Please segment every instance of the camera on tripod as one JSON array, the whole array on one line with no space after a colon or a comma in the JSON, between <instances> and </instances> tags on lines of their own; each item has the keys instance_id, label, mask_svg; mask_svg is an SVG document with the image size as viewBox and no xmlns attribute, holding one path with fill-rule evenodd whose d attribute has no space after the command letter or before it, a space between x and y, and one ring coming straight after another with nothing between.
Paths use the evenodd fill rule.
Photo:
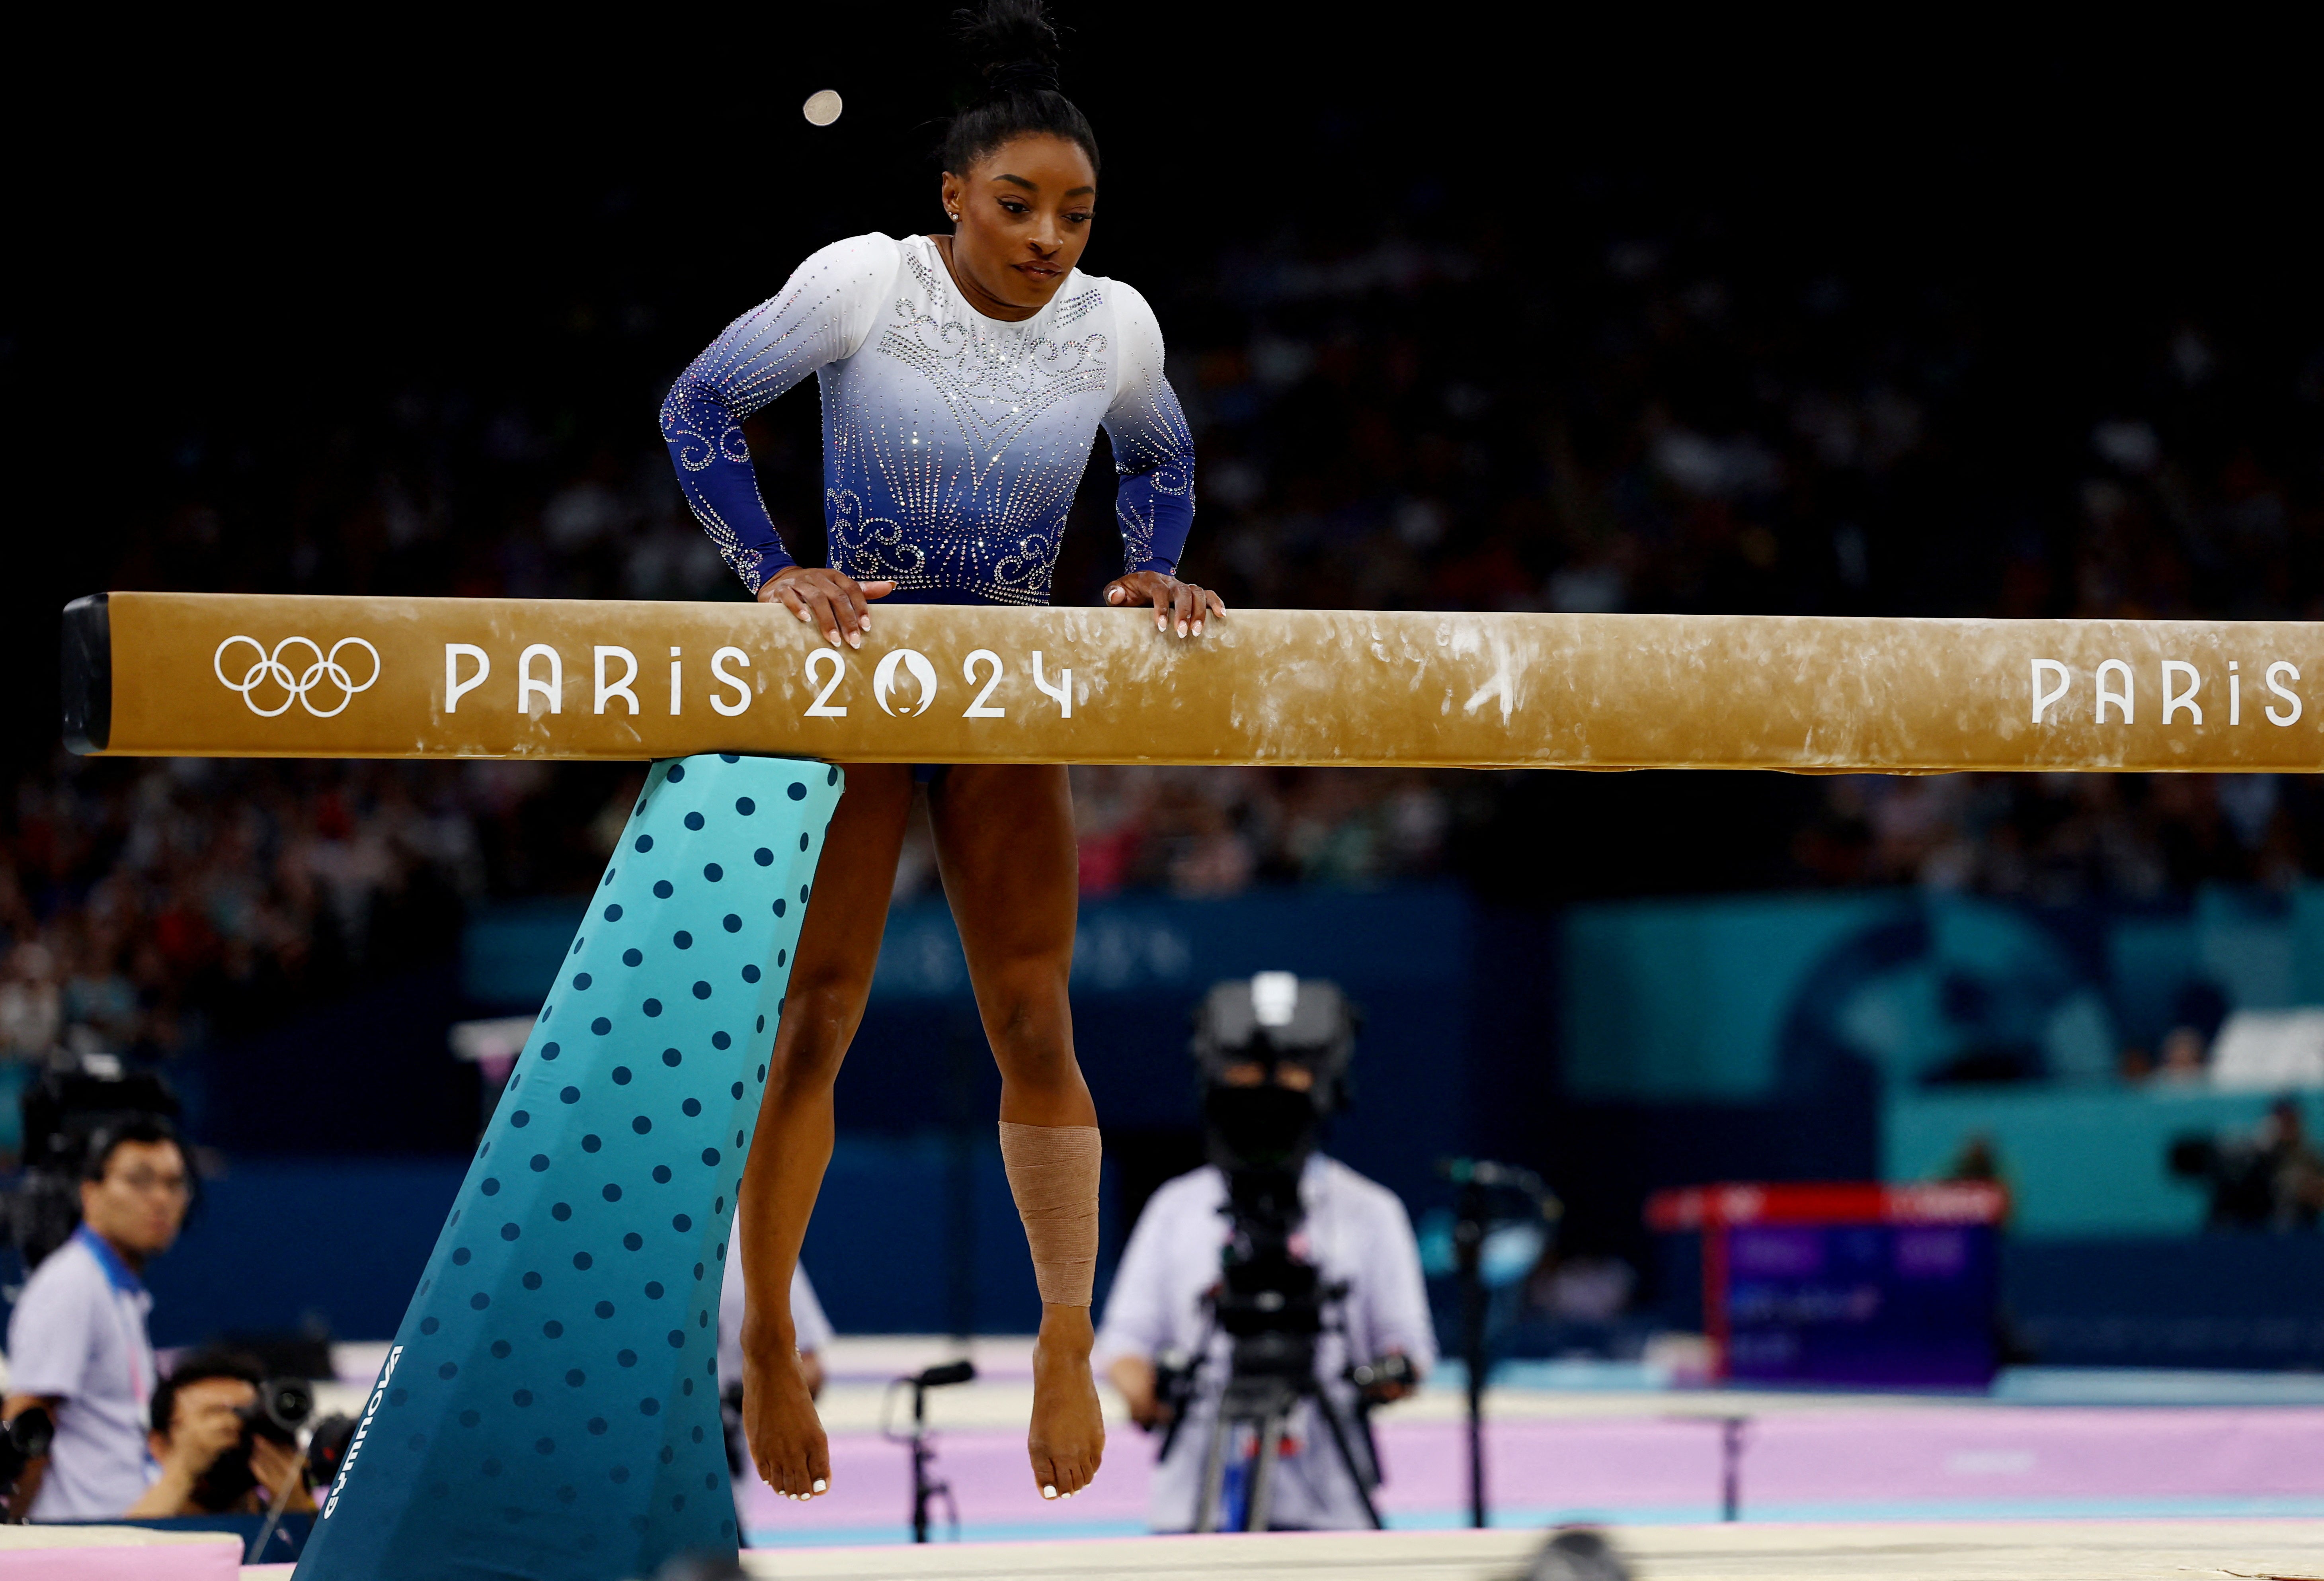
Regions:
<instances>
[{"instance_id":1,"label":"camera on tripod","mask_svg":"<svg viewBox=\"0 0 2324 1581\"><path fill-rule=\"evenodd\" d=\"M27 1274L72 1235L80 1220L80 1186L94 1147L131 1120L175 1121L181 1105L171 1085L157 1073L127 1068L116 1055L89 1053L62 1058L44 1069L24 1090L21 1101L23 1139L23 1170L14 1185L0 1197L7 1239L14 1246Z\"/></svg>"},{"instance_id":2,"label":"camera on tripod","mask_svg":"<svg viewBox=\"0 0 2324 1581\"><path fill-rule=\"evenodd\" d=\"M0 1521L21 1521L23 1517L17 1506L17 1486L27 1466L48 1455L53 1437L54 1422L44 1407L32 1406L20 1412L0 1428Z\"/></svg>"},{"instance_id":3,"label":"camera on tripod","mask_svg":"<svg viewBox=\"0 0 2324 1581\"><path fill-rule=\"evenodd\" d=\"M1217 1282L1207 1298L1213 1332L1228 1338L1228 1376L1209 1432L1194 1530L1267 1530L1280 1446L1296 1412L1311 1401L1372 1523L1381 1524L1370 1493L1379 1482L1364 1409L1397 1391L1389 1379L1403 1358L1383 1358L1360 1367L1381 1382L1359 1385L1358 1418L1366 1433L1364 1453L1356 1451L1354 1426L1317 1375L1319 1338L1336 1327L1346 1283L1326 1281L1296 1244L1305 1213L1300 1182L1328 1117L1344 1107L1359 1016L1336 985L1281 971L1214 985L1197 1012L1192 1049L1198 1068L1206 1151L1226 1182L1228 1232ZM1171 1413L1162 1455L1166 1459L1198 1395L1206 1346L1190 1357L1164 1356L1157 1368L1157 1399ZM1239 1512L1229 1512L1230 1456L1240 1457Z\"/></svg>"}]
</instances>

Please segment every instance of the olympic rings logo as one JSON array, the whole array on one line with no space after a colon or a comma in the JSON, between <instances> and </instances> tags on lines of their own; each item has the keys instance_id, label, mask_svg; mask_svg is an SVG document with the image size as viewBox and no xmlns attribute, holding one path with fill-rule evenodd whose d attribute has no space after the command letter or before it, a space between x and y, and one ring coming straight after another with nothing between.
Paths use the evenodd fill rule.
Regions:
<instances>
[{"instance_id":1,"label":"olympic rings logo","mask_svg":"<svg viewBox=\"0 0 2324 1581\"><path fill-rule=\"evenodd\" d=\"M296 702L318 719L331 717L344 711L355 694L372 688L381 674L381 658L371 643L359 637L342 638L327 652L317 643L299 635L282 640L271 652L254 638L239 634L224 639L214 654L213 670L223 686L240 694L252 712L266 718L281 716ZM362 648L372 659L372 673L358 684L338 661L339 652L351 646ZM246 644L256 657L237 681L223 669L224 653L237 643ZM340 702L327 708L318 708L309 696L314 689L327 684L342 691ZM263 707L254 694L263 685L280 686L285 694L278 707ZM312 653L314 661L294 672L282 655L295 646Z\"/></svg>"}]
</instances>

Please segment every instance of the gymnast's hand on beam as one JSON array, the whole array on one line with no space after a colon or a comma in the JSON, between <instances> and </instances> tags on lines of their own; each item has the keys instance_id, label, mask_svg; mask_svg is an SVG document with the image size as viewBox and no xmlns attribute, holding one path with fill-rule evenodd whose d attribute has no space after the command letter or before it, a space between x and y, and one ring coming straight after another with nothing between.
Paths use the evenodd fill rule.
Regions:
<instances>
[{"instance_id":1,"label":"gymnast's hand on beam","mask_svg":"<svg viewBox=\"0 0 2324 1581\"><path fill-rule=\"evenodd\" d=\"M1178 637L1201 636L1206 616L1214 614L1223 618L1227 612L1222 600L1215 593L1160 572L1142 571L1130 573L1109 584L1104 591L1105 601L1117 607L1149 602L1157 614L1157 631L1168 631L1174 622Z\"/></svg>"},{"instance_id":2,"label":"gymnast's hand on beam","mask_svg":"<svg viewBox=\"0 0 2324 1581\"><path fill-rule=\"evenodd\" d=\"M839 570L793 565L784 569L761 585L757 596L760 602L781 605L788 608L802 621L814 623L833 646L862 647L862 633L869 628L868 600L882 597L892 592L897 585L892 579L861 583Z\"/></svg>"}]
</instances>

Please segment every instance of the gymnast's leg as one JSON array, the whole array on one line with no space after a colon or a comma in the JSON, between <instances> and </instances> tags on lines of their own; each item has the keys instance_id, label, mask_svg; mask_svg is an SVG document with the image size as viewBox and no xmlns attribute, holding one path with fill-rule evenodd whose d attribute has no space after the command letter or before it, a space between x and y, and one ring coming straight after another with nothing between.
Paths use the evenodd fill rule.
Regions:
<instances>
[{"instance_id":1,"label":"gymnast's leg","mask_svg":"<svg viewBox=\"0 0 2324 1581\"><path fill-rule=\"evenodd\" d=\"M1000 1114L1004 1158L1028 1233L1044 1305L1035 1358L1035 1396L1028 1442L1035 1480L1045 1494L1069 1495L1089 1484L1102 1459L1105 1432L1089 1362L1093 1339L1090 1307L1096 1244L1098 1137L1093 1105L1074 1053L1067 995L1077 898L1077 859L1067 772L1062 765L954 765L930 788L932 822L944 886L959 930L982 1023L1003 1077Z\"/></svg>"},{"instance_id":2,"label":"gymnast's leg","mask_svg":"<svg viewBox=\"0 0 2324 1581\"><path fill-rule=\"evenodd\" d=\"M804 1498L828 1487L828 1445L798 1363L788 1298L790 1277L834 1144L833 1086L844 1056L861 1022L880 946L914 786L908 764L846 767L844 790L827 833L791 970L757 1126L737 1200L737 1240L746 1292L742 1340L745 1434L759 1474L776 1491Z\"/></svg>"}]
</instances>

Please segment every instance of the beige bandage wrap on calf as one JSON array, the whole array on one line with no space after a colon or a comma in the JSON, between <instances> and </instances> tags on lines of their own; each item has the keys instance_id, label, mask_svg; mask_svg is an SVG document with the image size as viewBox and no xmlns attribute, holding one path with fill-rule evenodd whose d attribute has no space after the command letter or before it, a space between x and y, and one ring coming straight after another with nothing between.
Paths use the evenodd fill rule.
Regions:
<instances>
[{"instance_id":1,"label":"beige bandage wrap on calf","mask_svg":"<svg viewBox=\"0 0 2324 1581\"><path fill-rule=\"evenodd\" d=\"M1001 1149L1012 1195L1024 1224L1040 1298L1046 1305L1091 1306L1098 1242L1098 1212L1102 1147L1097 1126L1038 1126L1001 1122L999 1127Z\"/></svg>"}]
</instances>

